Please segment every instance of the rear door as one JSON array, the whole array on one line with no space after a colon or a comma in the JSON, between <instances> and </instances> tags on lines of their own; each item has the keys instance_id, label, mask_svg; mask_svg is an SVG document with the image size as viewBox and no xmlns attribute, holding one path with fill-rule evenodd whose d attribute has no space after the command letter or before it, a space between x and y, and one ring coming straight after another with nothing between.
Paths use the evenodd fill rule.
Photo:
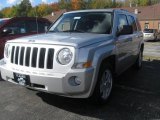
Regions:
<instances>
[{"instance_id":1,"label":"rear door","mask_svg":"<svg viewBox=\"0 0 160 120\"><path fill-rule=\"evenodd\" d=\"M132 39L133 37L132 42L132 46L130 47L132 47L131 51L132 49L131 53L132 51L132 62L135 62L139 53L139 47L140 43L143 38L142 39L143 35L141 31L139 31L139 29L137 27L136 21L135 17L134 17L130 15L126 16L128 17L129 25L131 25L133 29Z\"/></svg>"}]
</instances>

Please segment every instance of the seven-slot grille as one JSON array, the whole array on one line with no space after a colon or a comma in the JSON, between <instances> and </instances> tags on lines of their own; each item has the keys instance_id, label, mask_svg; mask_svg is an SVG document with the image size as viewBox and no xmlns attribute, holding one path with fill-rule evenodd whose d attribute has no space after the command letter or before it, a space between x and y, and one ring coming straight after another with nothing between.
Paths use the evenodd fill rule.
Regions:
<instances>
[{"instance_id":1,"label":"seven-slot grille","mask_svg":"<svg viewBox=\"0 0 160 120\"><path fill-rule=\"evenodd\" d=\"M52 48L45 48L33 47L17 46L12 46L11 53L11 63L15 64L29 67L38 68L53 69L53 65L54 53L54 49Z\"/></svg>"}]
</instances>

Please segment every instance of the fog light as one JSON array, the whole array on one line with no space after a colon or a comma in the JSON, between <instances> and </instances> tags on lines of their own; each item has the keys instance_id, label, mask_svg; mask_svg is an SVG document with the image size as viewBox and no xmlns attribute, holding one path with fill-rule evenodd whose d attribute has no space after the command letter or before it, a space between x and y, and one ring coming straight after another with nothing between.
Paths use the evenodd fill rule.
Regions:
<instances>
[{"instance_id":1,"label":"fog light","mask_svg":"<svg viewBox=\"0 0 160 120\"><path fill-rule=\"evenodd\" d=\"M75 83L79 85L81 84L81 79L79 77L75 77Z\"/></svg>"},{"instance_id":2,"label":"fog light","mask_svg":"<svg viewBox=\"0 0 160 120\"><path fill-rule=\"evenodd\" d=\"M77 86L81 84L81 79L80 78L76 76L72 76L71 78L70 76L68 83L69 81L69 84L73 86Z\"/></svg>"}]
</instances>

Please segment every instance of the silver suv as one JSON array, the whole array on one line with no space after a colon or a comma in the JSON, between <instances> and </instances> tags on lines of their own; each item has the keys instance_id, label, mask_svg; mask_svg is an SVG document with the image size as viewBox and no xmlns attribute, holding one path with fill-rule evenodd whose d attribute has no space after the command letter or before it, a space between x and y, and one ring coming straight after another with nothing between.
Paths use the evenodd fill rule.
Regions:
<instances>
[{"instance_id":1,"label":"silver suv","mask_svg":"<svg viewBox=\"0 0 160 120\"><path fill-rule=\"evenodd\" d=\"M111 92L113 85L113 77L123 72L134 64L139 69L142 65L142 57L144 45L143 42L143 35L141 31L135 15L123 10L109 10L103 9L101 10L88 10L69 12L64 14L50 27L49 31L45 34L38 35L16 39L12 41L8 41L5 46L4 57L0 62L1 78L7 81L41 91L53 93L59 95L76 98L92 98L97 101L102 103L106 102Z\"/></svg>"}]
</instances>

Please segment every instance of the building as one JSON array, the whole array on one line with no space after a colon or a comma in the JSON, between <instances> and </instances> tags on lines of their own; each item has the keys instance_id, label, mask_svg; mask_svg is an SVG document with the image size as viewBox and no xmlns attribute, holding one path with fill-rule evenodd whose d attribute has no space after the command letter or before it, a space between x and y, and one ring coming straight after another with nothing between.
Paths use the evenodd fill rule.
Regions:
<instances>
[{"instance_id":1,"label":"building","mask_svg":"<svg viewBox=\"0 0 160 120\"><path fill-rule=\"evenodd\" d=\"M156 29L160 31L160 4L155 4L157 5L148 6L138 7L134 7L122 8L129 11L130 12L136 13L140 22L140 23L142 30L146 28L155 29Z\"/></svg>"},{"instance_id":2,"label":"building","mask_svg":"<svg viewBox=\"0 0 160 120\"><path fill-rule=\"evenodd\" d=\"M49 20L49 21L53 23L54 22L64 13L68 11L64 9L64 10L57 11L55 12L51 12L53 13L44 17L45 18Z\"/></svg>"}]
</instances>

